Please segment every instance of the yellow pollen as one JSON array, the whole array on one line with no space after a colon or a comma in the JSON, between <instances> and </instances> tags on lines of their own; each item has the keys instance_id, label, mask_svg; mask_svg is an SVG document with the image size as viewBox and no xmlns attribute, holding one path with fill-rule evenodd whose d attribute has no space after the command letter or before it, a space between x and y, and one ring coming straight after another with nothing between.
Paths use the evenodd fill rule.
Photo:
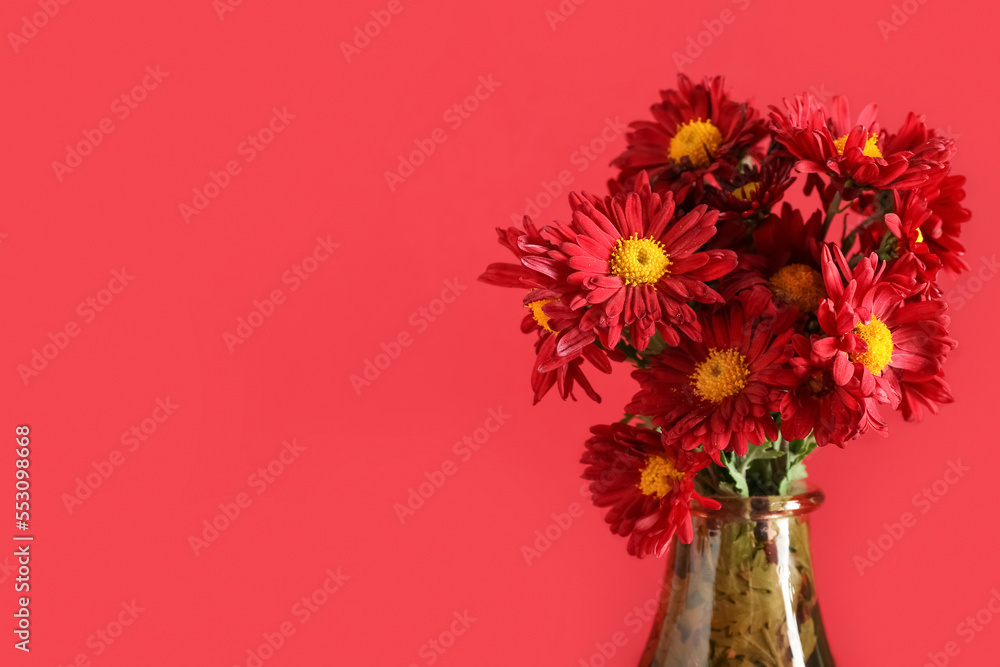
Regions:
<instances>
[{"instance_id":1,"label":"yellow pollen","mask_svg":"<svg viewBox=\"0 0 1000 667\"><path fill-rule=\"evenodd\" d=\"M641 477L638 487L644 495L655 495L661 499L671 490L671 481L683 478L684 473L678 471L671 461L665 458L657 456L647 457L646 465L641 472Z\"/></svg>"},{"instance_id":2,"label":"yellow pollen","mask_svg":"<svg viewBox=\"0 0 1000 667\"><path fill-rule=\"evenodd\" d=\"M745 357L737 350L733 348L722 350L711 348L706 359L697 365L693 373L689 376L696 395L703 400L715 403L720 403L726 398L740 392L746 385L749 374L749 369Z\"/></svg>"},{"instance_id":3,"label":"yellow pollen","mask_svg":"<svg viewBox=\"0 0 1000 667\"><path fill-rule=\"evenodd\" d=\"M536 323L545 330L551 333L558 333L550 327L549 324L551 318L543 312L543 306L554 300L550 299L544 299L531 302L525 306L530 309Z\"/></svg>"},{"instance_id":4,"label":"yellow pollen","mask_svg":"<svg viewBox=\"0 0 1000 667\"><path fill-rule=\"evenodd\" d=\"M703 121L700 118L678 126L675 134L671 140L669 148L669 156L672 161L680 163L683 158L687 156L694 167L706 167L722 143L722 134L709 120Z\"/></svg>"},{"instance_id":5,"label":"yellow pollen","mask_svg":"<svg viewBox=\"0 0 1000 667\"><path fill-rule=\"evenodd\" d=\"M760 184L759 182L749 182L743 186L732 191L733 196L742 201L749 201L756 195L759 190Z\"/></svg>"},{"instance_id":6,"label":"yellow pollen","mask_svg":"<svg viewBox=\"0 0 1000 667\"><path fill-rule=\"evenodd\" d=\"M866 352L856 352L851 354L851 361L861 363L875 375L879 375L892 360L893 344L891 332L885 324L877 317L873 315L869 323L858 323L854 328L853 332L867 344L868 348Z\"/></svg>"},{"instance_id":7,"label":"yellow pollen","mask_svg":"<svg viewBox=\"0 0 1000 667\"><path fill-rule=\"evenodd\" d=\"M826 297L825 287L821 274L813 268L800 264L791 264L783 267L773 274L769 282L769 286L773 293L786 303L794 305L804 312L811 313L817 312L820 301Z\"/></svg>"},{"instance_id":8,"label":"yellow pollen","mask_svg":"<svg viewBox=\"0 0 1000 667\"><path fill-rule=\"evenodd\" d=\"M863 154L868 157L881 158L884 157L876 144L878 138L878 134L867 136L866 142L863 148ZM842 155L844 151L849 134L847 134L834 141L838 155Z\"/></svg>"},{"instance_id":9,"label":"yellow pollen","mask_svg":"<svg viewBox=\"0 0 1000 667\"><path fill-rule=\"evenodd\" d=\"M636 286L655 283L667 272L671 262L661 243L651 238L639 239L637 234L633 234L632 238L619 238L609 260L612 273L620 277L626 285Z\"/></svg>"},{"instance_id":10,"label":"yellow pollen","mask_svg":"<svg viewBox=\"0 0 1000 667\"><path fill-rule=\"evenodd\" d=\"M917 232L916 242L919 243L923 243L924 241L924 237L921 230L918 227Z\"/></svg>"}]
</instances>

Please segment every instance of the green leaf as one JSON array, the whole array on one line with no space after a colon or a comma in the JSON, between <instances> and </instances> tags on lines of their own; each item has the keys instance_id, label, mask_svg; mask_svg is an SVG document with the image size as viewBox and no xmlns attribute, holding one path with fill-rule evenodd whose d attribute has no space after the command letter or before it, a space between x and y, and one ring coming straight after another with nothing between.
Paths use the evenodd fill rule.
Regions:
<instances>
[{"instance_id":1,"label":"green leaf","mask_svg":"<svg viewBox=\"0 0 1000 667\"><path fill-rule=\"evenodd\" d=\"M753 457L754 460L759 460L774 459L779 458L785 455L785 453L779 450L771 449L762 450L755 454ZM759 447L763 448L764 444Z\"/></svg>"},{"instance_id":2,"label":"green leaf","mask_svg":"<svg viewBox=\"0 0 1000 667\"><path fill-rule=\"evenodd\" d=\"M736 462L741 458L731 453L722 453L722 460L727 470L733 479L736 488L741 496L745 497L749 497L749 491L745 475L743 471L737 467Z\"/></svg>"}]
</instances>

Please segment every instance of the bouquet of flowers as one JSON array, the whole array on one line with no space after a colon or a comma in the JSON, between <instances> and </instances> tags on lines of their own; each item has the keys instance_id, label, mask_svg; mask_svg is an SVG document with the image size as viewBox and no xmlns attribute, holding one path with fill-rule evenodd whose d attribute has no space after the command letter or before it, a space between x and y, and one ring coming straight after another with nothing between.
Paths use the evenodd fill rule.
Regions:
<instances>
[{"instance_id":1,"label":"bouquet of flowers","mask_svg":"<svg viewBox=\"0 0 1000 667\"><path fill-rule=\"evenodd\" d=\"M498 228L499 241L517 261L491 264L479 280L520 290L526 310L520 329L531 337L537 357L530 374L536 403L555 386L564 400L578 388L594 401L601 401L587 374L611 372L613 362L633 364L638 389L618 423L593 426L583 458L595 505L608 508L606 518L613 532L627 537L629 554L662 556L673 536L691 542L691 502L713 510L720 496L784 495L805 474L805 458L818 447L844 445L869 432L888 435L882 410L898 409L910 421L953 400L942 368L956 343L949 335L945 301L936 281L940 273L968 270L959 236L971 213L962 206L964 178L950 173L955 144L911 112L896 133L880 128L873 104L853 118L843 96L825 104L808 93L786 100L765 117L749 103L732 99L721 76L697 84L680 74L677 89L663 91L650 119L631 123L627 149L611 163L618 171L605 197L573 192L562 220L541 227L526 216L521 227ZM799 179L802 192L788 190Z\"/></svg>"}]
</instances>

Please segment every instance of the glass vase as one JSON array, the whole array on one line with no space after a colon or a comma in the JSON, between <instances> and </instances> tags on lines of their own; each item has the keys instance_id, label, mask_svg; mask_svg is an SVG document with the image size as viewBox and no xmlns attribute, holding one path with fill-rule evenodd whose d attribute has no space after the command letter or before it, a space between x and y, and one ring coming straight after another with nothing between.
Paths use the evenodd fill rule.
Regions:
<instances>
[{"instance_id":1,"label":"glass vase","mask_svg":"<svg viewBox=\"0 0 1000 667\"><path fill-rule=\"evenodd\" d=\"M833 667L833 661L819 609L810 549L808 516L823 503L823 492L812 490L793 495L744 498L736 497L717 497L723 508L711 512L696 505L692 512L694 538L689 545L675 539L669 551L667 569L657 615L639 667Z\"/></svg>"}]
</instances>

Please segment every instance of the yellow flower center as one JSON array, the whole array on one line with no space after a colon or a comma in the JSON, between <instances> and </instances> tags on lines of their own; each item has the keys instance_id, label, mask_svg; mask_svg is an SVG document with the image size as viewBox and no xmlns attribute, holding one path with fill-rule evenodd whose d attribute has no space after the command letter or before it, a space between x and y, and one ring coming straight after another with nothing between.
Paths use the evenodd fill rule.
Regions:
<instances>
[{"instance_id":1,"label":"yellow flower center","mask_svg":"<svg viewBox=\"0 0 1000 667\"><path fill-rule=\"evenodd\" d=\"M923 243L924 241L924 237L921 230L918 227L917 232L916 242L919 243Z\"/></svg>"},{"instance_id":2,"label":"yellow flower center","mask_svg":"<svg viewBox=\"0 0 1000 667\"><path fill-rule=\"evenodd\" d=\"M862 152L865 156L877 158L882 158L883 156L876 144L878 138L878 134L868 136ZM838 155L842 155L849 136L849 134L836 139L834 142Z\"/></svg>"},{"instance_id":3,"label":"yellow flower center","mask_svg":"<svg viewBox=\"0 0 1000 667\"><path fill-rule=\"evenodd\" d=\"M859 323L854 327L853 332L867 344L868 348L866 352L855 352L850 355L852 361L861 363L875 375L879 375L892 360L893 344L891 332L885 324L877 317L873 315L869 324Z\"/></svg>"},{"instance_id":4,"label":"yellow flower center","mask_svg":"<svg viewBox=\"0 0 1000 667\"><path fill-rule=\"evenodd\" d=\"M651 238L639 239L637 234L633 234L633 238L619 238L611 254L610 263L611 272L621 278L625 284L635 286L655 283L667 272L671 262L661 243Z\"/></svg>"},{"instance_id":5,"label":"yellow flower center","mask_svg":"<svg viewBox=\"0 0 1000 667\"><path fill-rule=\"evenodd\" d=\"M711 348L706 359L697 365L690 378L695 394L701 399L715 403L719 403L724 399L740 392L746 385L749 374L749 369L745 357L737 350L733 348L722 350Z\"/></svg>"},{"instance_id":6,"label":"yellow flower center","mask_svg":"<svg viewBox=\"0 0 1000 667\"><path fill-rule=\"evenodd\" d=\"M669 156L671 160L679 163L684 157L688 157L693 167L703 167L708 165L715 153L719 148L722 142L721 132L708 120L704 121L698 119L684 124L679 125L669 147Z\"/></svg>"},{"instance_id":7,"label":"yellow flower center","mask_svg":"<svg viewBox=\"0 0 1000 667\"><path fill-rule=\"evenodd\" d=\"M644 495L655 495L661 499L671 490L671 481L682 478L685 474L678 471L671 461L665 458L657 456L647 457L646 465L641 472L641 477L638 487Z\"/></svg>"},{"instance_id":8,"label":"yellow flower center","mask_svg":"<svg viewBox=\"0 0 1000 667\"><path fill-rule=\"evenodd\" d=\"M544 299L531 302L525 306L530 309L536 323L545 330L551 333L558 333L549 326L550 317L546 315L542 307L554 300L550 299Z\"/></svg>"},{"instance_id":9,"label":"yellow flower center","mask_svg":"<svg viewBox=\"0 0 1000 667\"><path fill-rule=\"evenodd\" d=\"M733 196L742 201L748 201L754 197L759 190L760 184L759 182L749 182L743 186L732 191Z\"/></svg>"},{"instance_id":10,"label":"yellow flower center","mask_svg":"<svg viewBox=\"0 0 1000 667\"><path fill-rule=\"evenodd\" d=\"M769 282L770 290L784 302L797 306L802 312L813 313L817 312L820 301L827 296L821 274L813 268L800 264L791 264L783 267L773 274Z\"/></svg>"}]
</instances>

